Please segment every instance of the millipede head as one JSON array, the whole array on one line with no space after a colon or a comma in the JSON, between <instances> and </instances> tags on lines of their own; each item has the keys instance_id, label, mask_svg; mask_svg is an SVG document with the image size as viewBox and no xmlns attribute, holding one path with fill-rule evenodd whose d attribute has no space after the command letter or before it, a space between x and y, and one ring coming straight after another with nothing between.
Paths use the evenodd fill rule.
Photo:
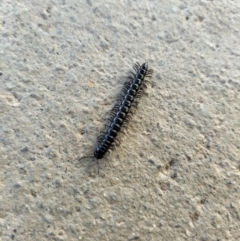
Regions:
<instances>
[{"instance_id":1,"label":"millipede head","mask_svg":"<svg viewBox=\"0 0 240 241\"><path fill-rule=\"evenodd\" d=\"M147 70L148 66L148 63L146 61L143 65L142 63L142 67L146 68Z\"/></svg>"},{"instance_id":2,"label":"millipede head","mask_svg":"<svg viewBox=\"0 0 240 241\"><path fill-rule=\"evenodd\" d=\"M105 154L105 152L102 152L104 151L100 148L97 148L94 153L94 157L97 159L102 159Z\"/></svg>"}]
</instances>

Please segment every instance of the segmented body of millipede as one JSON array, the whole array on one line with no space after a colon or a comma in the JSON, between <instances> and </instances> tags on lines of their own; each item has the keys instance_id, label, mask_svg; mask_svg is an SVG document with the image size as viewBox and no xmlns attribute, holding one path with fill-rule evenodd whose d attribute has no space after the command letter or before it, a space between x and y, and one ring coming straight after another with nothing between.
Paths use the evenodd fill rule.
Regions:
<instances>
[{"instance_id":1,"label":"segmented body of millipede","mask_svg":"<svg viewBox=\"0 0 240 241\"><path fill-rule=\"evenodd\" d=\"M111 113L110 118L110 123L107 129L103 134L98 137L98 145L94 152L94 156L90 156L96 158L98 167L98 173L99 171L99 165L98 160L104 157L104 156L110 149L114 149L119 143L116 138L124 123L125 123L132 117L128 114L131 108L135 103L135 99L140 97L142 95L143 91L146 86L144 82L146 82L145 77L151 77L153 70L147 68L149 64L145 63L140 66L138 62L133 66L136 73L132 73L133 76L129 77L130 81L124 83L123 93L117 104L114 107ZM87 157L82 157L85 158Z\"/></svg>"}]
</instances>

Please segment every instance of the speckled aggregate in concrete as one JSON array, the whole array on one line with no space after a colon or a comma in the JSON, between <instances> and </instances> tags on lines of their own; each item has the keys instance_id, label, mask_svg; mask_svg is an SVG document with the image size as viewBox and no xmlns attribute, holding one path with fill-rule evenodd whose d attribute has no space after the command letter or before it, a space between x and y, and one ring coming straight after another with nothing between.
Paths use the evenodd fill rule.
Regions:
<instances>
[{"instance_id":1,"label":"speckled aggregate in concrete","mask_svg":"<svg viewBox=\"0 0 240 241\"><path fill-rule=\"evenodd\" d=\"M3 0L0 5L0 55L0 240L59 240L197 240L201 241L216 240L240 240L240 50L240 3L236 1L184 1L135 1L131 0L121 1L110 0L12 1ZM154 71L153 77L125 134L121 136L122 144L100 162L100 175L97 175L96 163L89 158L78 162L79 157L92 154L96 145L96 140L131 68L136 61L147 62Z\"/></svg>"}]
</instances>

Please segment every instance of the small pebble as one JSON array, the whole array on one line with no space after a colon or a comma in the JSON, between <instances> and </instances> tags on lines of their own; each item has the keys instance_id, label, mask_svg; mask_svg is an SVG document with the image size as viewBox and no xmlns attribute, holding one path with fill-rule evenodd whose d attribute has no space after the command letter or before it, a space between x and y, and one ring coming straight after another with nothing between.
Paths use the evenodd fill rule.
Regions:
<instances>
[{"instance_id":1,"label":"small pebble","mask_svg":"<svg viewBox=\"0 0 240 241\"><path fill-rule=\"evenodd\" d=\"M22 148L21 151L22 152L27 152L28 151L28 147L26 146Z\"/></svg>"}]
</instances>

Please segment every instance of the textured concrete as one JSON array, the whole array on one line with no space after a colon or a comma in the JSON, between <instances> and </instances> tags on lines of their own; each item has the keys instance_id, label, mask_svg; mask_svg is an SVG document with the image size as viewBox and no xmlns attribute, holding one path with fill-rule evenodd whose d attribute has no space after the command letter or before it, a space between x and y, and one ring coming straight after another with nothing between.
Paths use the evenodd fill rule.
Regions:
<instances>
[{"instance_id":1,"label":"textured concrete","mask_svg":"<svg viewBox=\"0 0 240 241\"><path fill-rule=\"evenodd\" d=\"M216 240L240 240L240 46L240 2L227 0L223 1L162 1L105 0L18 1L2 0L0 4L0 73L0 240L59 240L110 240L197 240L201 241ZM77 161L80 156L92 155L99 134L129 72L136 61L147 62L154 71L153 77L125 134L121 136L122 144L100 161L100 175L97 175L97 167L92 158Z\"/></svg>"}]
</instances>

